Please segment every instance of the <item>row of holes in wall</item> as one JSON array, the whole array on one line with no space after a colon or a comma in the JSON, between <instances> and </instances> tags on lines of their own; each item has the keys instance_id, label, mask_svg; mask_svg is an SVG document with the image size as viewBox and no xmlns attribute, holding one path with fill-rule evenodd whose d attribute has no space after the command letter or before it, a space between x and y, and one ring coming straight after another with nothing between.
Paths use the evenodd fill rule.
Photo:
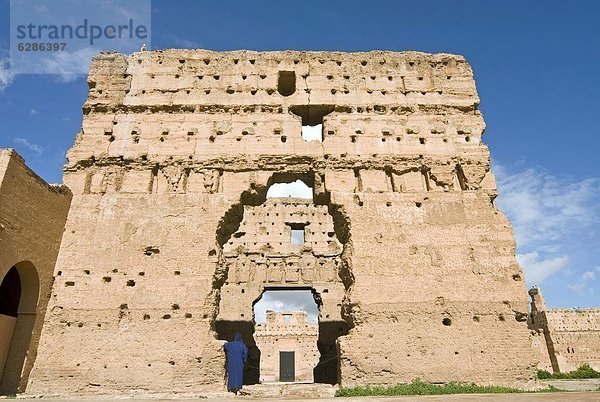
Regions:
<instances>
[{"instance_id":1,"label":"row of holes in wall","mask_svg":"<svg viewBox=\"0 0 600 402\"><path fill-rule=\"evenodd\" d=\"M451 326L452 324L452 319L447 317L446 317L444 318L443 318L441 322L442 322L443 326ZM496 320L502 322L506 321L504 314L499 314L496 316ZM473 315L472 319L473 322L477 323L481 322L481 317L477 315ZM515 320L519 321L523 321L521 320L520 320L515 314Z\"/></svg>"},{"instance_id":2,"label":"row of holes in wall","mask_svg":"<svg viewBox=\"0 0 600 402\"><path fill-rule=\"evenodd\" d=\"M443 90L438 88L431 90L430 89L406 90L404 82L404 76L400 76L400 80L402 88L395 87L382 89L366 88L355 88L359 91L370 93L368 94L379 93L386 96L389 93L396 93L395 89L400 89L399 92L404 94L415 93L425 95L429 93L443 94ZM294 71L281 71L278 73L277 92L284 97L292 95L296 92L296 76ZM240 93L248 91L247 87L240 88L239 85L236 89L230 85L223 92L230 94ZM331 88L330 93L334 95L339 93L342 94L350 94L350 89L345 85L340 88ZM264 91L269 95L275 94L275 88L259 89ZM374 74L367 77L361 77L366 83L368 78L374 82L377 78ZM257 95L259 88L253 87L249 89L251 95ZM214 88L201 88L207 96ZM222 77L219 75L212 75L213 80L218 81ZM390 75L386 77L388 82L393 82L394 77ZM143 95L147 93L147 89L142 89L137 94ZM310 94L312 89L306 87L303 92ZM199 80L204 80L204 75L199 75L195 77ZM333 81L334 75L328 75L327 80ZM179 89L185 90L186 94L191 94L192 89ZM103 89L96 89L97 94L103 94ZM177 79L181 78L181 74L175 74L173 78ZM246 75L241 75L242 80L244 81L249 77ZM265 79L267 74L260 74L260 79ZM344 79L349 80L351 75L344 75ZM424 80L423 75L416 78L420 81ZM450 80L452 76L448 75L445 80ZM302 76L303 80L307 78L308 74ZM150 75L151 80L155 78L155 75ZM162 93L161 89L155 89ZM124 91L129 94L130 90ZM125 74L124 78L128 77Z\"/></svg>"},{"instance_id":3,"label":"row of holes in wall","mask_svg":"<svg viewBox=\"0 0 600 402\"><path fill-rule=\"evenodd\" d=\"M365 82L372 82L380 80L386 82L403 81L406 77L402 75L398 76L389 75L385 76L369 75L355 75L344 74L340 75L326 75L326 80L331 81L338 79L343 79L343 82L353 79ZM279 71L278 76L278 82L279 86L286 86L295 82L296 78L294 71ZM267 79L267 74L263 73L254 74L255 73L243 74L238 76L245 82L248 78L253 78L258 77L262 80ZM219 81L223 76L216 74L214 75L197 75L195 76L197 80L208 80ZM284 95L293 93L292 87L288 86L285 90L280 91ZM163 78L174 75L172 73L159 75L159 78L163 79ZM179 79L183 76L187 77L189 75L183 74L175 74L174 78ZM416 77L418 81L424 81L424 76L420 75ZM236 75L226 75L227 80L237 77ZM445 78L447 82L452 79L452 75L446 75ZM303 74L301 79L307 79L310 74ZM150 74L149 77L153 80L156 78L156 74ZM123 78L128 78L130 74L125 74Z\"/></svg>"},{"instance_id":4,"label":"row of holes in wall","mask_svg":"<svg viewBox=\"0 0 600 402\"><path fill-rule=\"evenodd\" d=\"M429 94L442 95L444 90L437 89L429 90L405 90L397 91L382 89L377 89L377 90L365 88L366 89L357 89L356 92L365 92L369 94L379 94L383 95L394 94L401 94L405 95L414 94L419 94L425 96ZM252 95L256 95L260 92L264 92L268 95L273 95L277 91L273 88L268 88L264 89L252 88L249 89L245 88L241 89L239 88L227 87L222 92L232 95L238 93L248 92ZM175 92L184 92L188 95L197 96L196 90L202 92L206 95L217 92L215 88L208 88L204 89L180 89ZM355 93L346 87L328 89L332 95L351 95ZM144 95L148 93L148 91L144 89L137 92L136 95ZM312 90L306 87L303 92L310 94ZM103 94L102 88L95 91L99 95ZM156 92L163 93L163 90L157 89ZM125 93L130 94L131 90L126 90ZM284 96L290 96L288 95L284 95L280 92L278 92Z\"/></svg>"},{"instance_id":5,"label":"row of holes in wall","mask_svg":"<svg viewBox=\"0 0 600 402\"><path fill-rule=\"evenodd\" d=\"M448 327L452 325L452 320L447 317L443 318L441 322L443 326L447 326ZM507 320L502 313L497 316L497 321L503 322ZM128 310L127 304L123 304L120 306L121 316L123 312ZM481 320L479 316L473 316L472 318L473 322L479 323ZM173 315L169 314L165 314L160 317L163 319L171 319ZM171 306L171 310L176 311L180 309L179 305L174 304ZM150 314L144 313L142 317L144 321L151 318ZM184 318L192 318L192 313L185 313ZM575 353L574 348L567 348L567 353ZM84 323L79 322L77 326L79 327L83 327ZM208 318L208 314L203 314L204 319ZM66 325L71 327L72 323L68 322L67 321ZM241 313L240 317L244 317L245 315ZM304 325L304 327L309 328L309 325ZM97 324L97 327L101 327L101 324ZM325 318L329 318L328 314ZM296 325L299 327L302 325Z\"/></svg>"},{"instance_id":6,"label":"row of holes in wall","mask_svg":"<svg viewBox=\"0 0 600 402\"><path fill-rule=\"evenodd\" d=\"M104 276L101 280L105 283L112 283L112 276ZM126 284L127 286L132 287L136 285L135 280L131 279L127 279ZM75 281L66 281L64 286L68 287L75 286ZM83 272L86 275L91 275L91 270L87 269L84 269ZM176 276L181 276L181 271L175 269L174 274ZM143 253L148 256L155 254L156 252L149 253L146 249ZM143 271L138 272L138 276L143 277L145 276L145 272ZM115 274L119 273L118 269L114 269L111 271ZM58 271L56 276L62 276L62 271ZM210 250L209 255L215 255ZM124 272L123 275L127 275Z\"/></svg>"},{"instance_id":7,"label":"row of holes in wall","mask_svg":"<svg viewBox=\"0 0 600 402\"><path fill-rule=\"evenodd\" d=\"M403 81L406 77L402 75L398 76L389 75L385 76L369 75L354 75L345 74L341 75L327 75L326 80L331 81L342 78L344 82L352 79L367 82L373 82L379 80L390 83L398 80ZM285 86L296 81L295 71L280 71L278 74L278 83L281 86ZM262 80L267 79L267 74L263 73L254 74L255 73L243 74L238 76L245 82L248 78L253 78L258 77ZM217 81L221 80L222 76L214 74L216 75L197 75L195 76L197 80L212 80ZM294 92L289 85L287 92L286 90L279 91L285 96ZM163 74L158 77L161 79L174 75L171 73L169 74ZM174 78L179 79L183 76L187 77L187 74L175 74ZM446 75L445 78L447 82L452 79L452 75ZM424 81L424 76L417 76L417 81ZM226 75L227 80L237 77L234 75ZM150 74L149 78L153 80L156 78L156 74ZM303 74L301 78L307 79L310 74ZM125 74L123 78L128 78L129 74Z\"/></svg>"},{"instance_id":8,"label":"row of holes in wall","mask_svg":"<svg viewBox=\"0 0 600 402\"><path fill-rule=\"evenodd\" d=\"M321 232L316 231L306 230L303 228L308 224L298 224L297 225L303 227L301 228L297 228L300 230L304 230L306 234L311 235L318 235L320 232L323 236L327 233L328 237L332 238L332 237L336 236L334 232ZM265 233L258 233L259 236L266 236L277 235L277 233L273 233L267 230ZM281 232L278 233L281 237L284 234ZM272 225L274 226L275 223L273 221ZM289 224L285 223L287 224L285 225L291 225ZM387 206L391 206L391 202L390 205Z\"/></svg>"},{"instance_id":9,"label":"row of holes in wall","mask_svg":"<svg viewBox=\"0 0 600 402\"><path fill-rule=\"evenodd\" d=\"M419 144L424 145L427 143L428 137L418 137ZM350 142L354 143L358 142L359 137L355 135L350 135ZM287 143L288 136L281 136L279 140L283 143ZM463 140L466 142L471 142L471 136L465 136ZM394 138L396 142L401 142L403 139L403 137L398 136ZM217 137L212 136L209 138L209 142L214 143ZM140 143L140 137L134 137L133 140L134 143ZM373 139L373 137L366 137L361 140L361 142L368 141ZM109 142L113 142L116 138L112 135L108 137ZM311 141L318 141L323 142L317 137L311 137ZM449 142L449 138L443 138L441 142L447 143ZM244 137L240 136L235 138L239 143ZM165 142L165 137L159 137L159 142ZM388 139L384 137L379 140L385 143ZM306 140L306 136L302 137ZM246 135L243 132L242 135Z\"/></svg>"},{"instance_id":10,"label":"row of holes in wall","mask_svg":"<svg viewBox=\"0 0 600 402\"><path fill-rule=\"evenodd\" d=\"M268 57L261 57L259 58L223 58L213 59L209 58L195 59L178 58L179 65L191 64L195 64L207 66L213 64L219 64L219 68L225 62L231 62L232 65L238 65L241 63L252 65L256 65L257 59L261 65L265 61L268 65L274 64L279 64L283 61L297 65L301 62L308 63L318 63L321 65L328 65L340 67L350 65L354 67L381 66L388 65L393 68L397 68L401 65L405 67L421 67L425 65L431 68L440 68L450 66L449 60L433 61L409 60L394 60L367 58L359 60L346 60L317 58L300 60L302 59L275 59ZM163 64L163 58L158 57L157 61L159 65ZM142 64L144 60L137 59L138 64ZM150 59L149 61L152 63L156 60Z\"/></svg>"},{"instance_id":11,"label":"row of holes in wall","mask_svg":"<svg viewBox=\"0 0 600 402\"><path fill-rule=\"evenodd\" d=\"M76 322L78 323L70 322L63 322L68 328L76 324L77 328L82 328L86 326L86 324L82 322ZM166 320L173 318L173 314L164 314L159 317ZM151 315L145 312L142 316L142 320L151 320ZM190 313L186 313L182 316L186 319L190 319L194 316ZM102 324L97 322L96 327L98 328L102 328ZM125 316L122 311L119 314L120 318L123 318ZM203 314L203 319L207 319L209 314Z\"/></svg>"},{"instance_id":12,"label":"row of holes in wall","mask_svg":"<svg viewBox=\"0 0 600 402\"><path fill-rule=\"evenodd\" d=\"M376 137L363 136L362 130L356 130L349 138L352 143L356 143L360 137L364 137L363 140L371 140ZM379 137L380 142L385 142L389 139L394 140L391 131L383 130L382 133L383 137ZM139 143L141 137L138 130L132 130L133 140L134 143ZM215 134L209 137L209 142L215 142L216 138L217 138L225 133L216 130ZM281 132L280 130L274 130L275 134L280 136L280 140L284 143L287 142L288 136L286 135L280 135ZM112 135L112 130L108 131L105 130L105 134L110 142L112 142L116 139L114 135ZM234 138L238 141L241 141L244 136L252 135L250 131L242 131L240 136ZM164 142L168 136L168 132L163 132L159 138L159 142ZM310 135L310 140L323 141L323 136L318 136ZM424 145L428 139L427 137L418 137L419 144ZM471 137L468 135L461 137L465 142L471 142ZM188 131L186 135L191 136L196 135L198 131ZM394 141L399 142L403 141L403 136L396 136ZM336 131L328 130L327 135L334 135ZM449 143L449 138L445 137L441 139L445 143ZM306 140L308 136L303 133L302 138ZM319 127L317 131L323 128ZM257 140L261 140L259 136ZM413 134L414 132L408 133Z\"/></svg>"},{"instance_id":13,"label":"row of holes in wall","mask_svg":"<svg viewBox=\"0 0 600 402\"><path fill-rule=\"evenodd\" d=\"M285 224L292 227L291 231L292 230L302 230L308 235L317 235L320 233L323 235L327 234L330 238L334 237L335 233L333 232L322 232L311 230L307 230L303 228L309 224L291 224L287 223ZM259 236L266 236L277 235L281 236L284 234L283 232L275 233L265 230L265 232L256 234ZM275 222L272 222L271 225L274 226ZM234 237L241 237L241 235L237 236L234 235ZM391 207L391 202L390 205Z\"/></svg>"},{"instance_id":14,"label":"row of holes in wall","mask_svg":"<svg viewBox=\"0 0 600 402\"><path fill-rule=\"evenodd\" d=\"M392 137L396 134L396 130L385 128L377 132L373 132L374 136ZM406 127L399 130L408 135L417 135L422 131L417 127ZM368 136L369 131L362 128L356 128L351 130L343 130L346 131L351 131L353 135L360 136ZM176 134L181 135L194 136L199 133L199 128L193 128ZM446 128L442 127L428 129L428 132L434 135L441 134L446 134ZM468 128L456 128L456 135L469 135L472 131ZM211 135L215 136L230 135L235 133L214 129ZM243 136L250 135L255 135L254 128L247 128L238 133ZM142 130L136 127L130 131L130 135L135 136L142 136ZM272 129L273 135L277 136L283 134L283 129L279 128ZM170 134L172 130L166 129L161 131L160 136L167 138ZM104 135L113 135L113 128L104 129ZM328 135L336 135L336 130L330 129L325 133ZM324 124L321 120L316 126ZM252 125L256 126L258 122L253 122ZM118 124L115 120L114 125ZM448 133L453 135L455 133Z\"/></svg>"}]
</instances>

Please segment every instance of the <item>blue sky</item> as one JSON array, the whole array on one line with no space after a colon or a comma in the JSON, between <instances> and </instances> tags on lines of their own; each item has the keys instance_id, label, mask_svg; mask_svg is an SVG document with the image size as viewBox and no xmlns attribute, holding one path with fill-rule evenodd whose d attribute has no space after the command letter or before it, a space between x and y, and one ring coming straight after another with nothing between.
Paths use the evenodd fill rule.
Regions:
<instances>
[{"instance_id":1,"label":"blue sky","mask_svg":"<svg viewBox=\"0 0 600 402\"><path fill-rule=\"evenodd\" d=\"M153 0L152 5L152 49L182 47L188 48L276 50L280 49L366 51L375 49L457 53L464 55L473 67L487 129L484 140L490 147L501 194L497 203L513 222L517 239L519 260L525 269L528 283L540 285L550 307L587 307L600 306L600 171L597 154L600 150L600 29L600 1L343 1L242 1L214 2ZM64 156L81 124L81 108L87 93L84 75L12 75L7 68L9 41L9 0L0 0L0 147L15 147L35 171L50 182L60 182Z\"/></svg>"}]
</instances>

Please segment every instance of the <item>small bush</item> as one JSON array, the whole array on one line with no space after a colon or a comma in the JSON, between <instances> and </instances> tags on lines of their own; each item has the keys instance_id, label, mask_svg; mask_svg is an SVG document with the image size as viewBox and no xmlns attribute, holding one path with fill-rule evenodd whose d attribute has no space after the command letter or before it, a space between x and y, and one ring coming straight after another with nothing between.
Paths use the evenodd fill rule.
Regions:
<instances>
[{"instance_id":1,"label":"small bush","mask_svg":"<svg viewBox=\"0 0 600 402\"><path fill-rule=\"evenodd\" d=\"M538 369L537 374L538 379L548 379L552 378L552 373L549 372L545 370L539 370Z\"/></svg>"},{"instance_id":2,"label":"small bush","mask_svg":"<svg viewBox=\"0 0 600 402\"><path fill-rule=\"evenodd\" d=\"M577 370L569 372L563 373L550 373L544 370L538 370L537 374L539 379L587 379L600 378L600 372L593 369L590 365L586 363L579 367Z\"/></svg>"}]
</instances>

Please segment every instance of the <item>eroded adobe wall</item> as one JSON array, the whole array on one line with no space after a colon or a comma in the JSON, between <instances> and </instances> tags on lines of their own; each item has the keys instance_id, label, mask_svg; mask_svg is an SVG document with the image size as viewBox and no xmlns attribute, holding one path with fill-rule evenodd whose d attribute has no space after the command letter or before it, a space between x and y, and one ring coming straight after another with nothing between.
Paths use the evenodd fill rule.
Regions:
<instances>
[{"instance_id":1,"label":"eroded adobe wall","mask_svg":"<svg viewBox=\"0 0 600 402\"><path fill-rule=\"evenodd\" d=\"M0 335L0 394L23 392L37 352L37 347L53 280L53 271L72 195L66 187L49 185L26 166L23 158L11 149L0 149L0 283L12 266L17 266L22 288L17 320L0 314L1 337Z\"/></svg>"},{"instance_id":2,"label":"eroded adobe wall","mask_svg":"<svg viewBox=\"0 0 600 402\"><path fill-rule=\"evenodd\" d=\"M64 179L75 195L57 266L54 291L30 388L35 392L122 392L134 388L156 391L191 390L223 386L224 358L214 330L224 277L219 268L225 258L221 247L235 231L218 228L241 222L245 205L258 206L275 172L292 172L313 177L316 205L326 205L331 215L338 215L336 232L345 232L342 279L345 294L340 313L353 329L340 339L342 384L391 383L415 379L521 385L532 379L535 363L526 323L527 296L521 270L516 261L511 226L493 204L496 193L487 147L481 141L484 125L471 69L462 56L408 52L337 53L333 52L214 52L199 50L170 50L129 54L103 54L94 59L89 76L90 93L84 108L83 126L68 156ZM302 123L317 124L323 115L323 142L305 142L300 135ZM284 78L295 72L294 89Z\"/></svg>"},{"instance_id":3,"label":"eroded adobe wall","mask_svg":"<svg viewBox=\"0 0 600 402\"><path fill-rule=\"evenodd\" d=\"M545 304L541 289L534 287L528 291L531 298L531 312L529 320L529 327L533 336L533 345L540 358L538 368L551 372L567 372L575 370L584 364L588 364L597 370L600 370L600 309L548 309Z\"/></svg>"},{"instance_id":4,"label":"eroded adobe wall","mask_svg":"<svg viewBox=\"0 0 600 402\"><path fill-rule=\"evenodd\" d=\"M549 309L545 311L545 317L552 341L554 346L554 351L560 372L566 372L575 370L583 364L587 363L595 369L600 371L600 309L585 309L581 310L567 309Z\"/></svg>"},{"instance_id":5,"label":"eroded adobe wall","mask_svg":"<svg viewBox=\"0 0 600 402\"><path fill-rule=\"evenodd\" d=\"M534 337L534 347L538 347L539 352L542 356L539 368L551 372L567 372L575 370L584 364L588 364L596 370L600 370L600 309L585 309L581 310L567 309L548 309L535 314Z\"/></svg>"}]
</instances>

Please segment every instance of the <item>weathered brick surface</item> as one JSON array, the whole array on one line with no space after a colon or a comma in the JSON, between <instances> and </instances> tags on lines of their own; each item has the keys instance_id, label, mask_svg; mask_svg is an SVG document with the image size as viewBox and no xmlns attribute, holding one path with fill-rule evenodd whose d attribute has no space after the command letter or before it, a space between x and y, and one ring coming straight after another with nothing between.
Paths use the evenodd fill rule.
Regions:
<instances>
[{"instance_id":1,"label":"weathered brick surface","mask_svg":"<svg viewBox=\"0 0 600 402\"><path fill-rule=\"evenodd\" d=\"M90 93L84 107L83 127L68 155L64 178L74 195L57 266L57 275L29 391L36 393L106 393L142 389L150 391L194 391L224 387L224 355L220 347L234 326L245 326L252 345L252 303L269 287L312 288L320 302L321 352L340 356L326 377L345 386L370 383L394 383L418 378L435 382L458 381L526 386L532 383L536 363L527 326L528 299L510 225L494 204L496 190L487 147L480 141L484 128L472 72L462 56L411 52L214 52L199 50L168 50L128 55L103 54L94 59L89 77ZM289 182L300 178L314 189L314 201L305 205L290 199L265 200L267 188L275 182ZM308 228L305 247L290 247L282 230L267 236L268 225L286 230L286 223L303 223ZM302 124L314 125L323 120L323 142L307 142L300 136ZM295 216L300 208L311 212L299 222L274 218L270 213ZM290 82L279 82L280 72L295 72L295 91L287 96Z\"/></svg>"}]
</instances>

